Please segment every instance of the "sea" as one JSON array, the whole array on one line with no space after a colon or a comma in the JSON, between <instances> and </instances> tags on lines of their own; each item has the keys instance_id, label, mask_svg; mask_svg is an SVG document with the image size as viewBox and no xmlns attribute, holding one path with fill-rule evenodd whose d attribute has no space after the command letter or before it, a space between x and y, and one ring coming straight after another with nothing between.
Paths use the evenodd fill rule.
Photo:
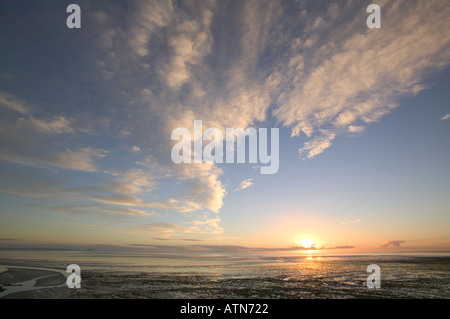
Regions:
<instances>
[{"instance_id":1,"label":"sea","mask_svg":"<svg viewBox=\"0 0 450 319\"><path fill-rule=\"evenodd\" d=\"M258 254L225 255L221 254L190 255L137 252L45 250L14 250L2 249L0 253L0 298L97 298L208 299L323 299L382 298L395 299L399 298L446 299L450 298L450 253L406 253L391 255L368 255L320 256L312 255L290 256L277 256ZM69 289L66 285L66 278L63 274L69 264L78 264L81 270L81 289ZM380 269L380 288L369 288L367 282L371 273L367 272L368 266L376 264Z\"/></svg>"}]
</instances>

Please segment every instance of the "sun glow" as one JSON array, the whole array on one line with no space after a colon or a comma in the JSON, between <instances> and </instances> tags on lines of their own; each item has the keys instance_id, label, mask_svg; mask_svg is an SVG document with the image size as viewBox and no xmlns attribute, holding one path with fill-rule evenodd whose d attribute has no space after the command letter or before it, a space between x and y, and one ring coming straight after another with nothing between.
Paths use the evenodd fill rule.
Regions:
<instances>
[{"instance_id":1,"label":"sun glow","mask_svg":"<svg viewBox=\"0 0 450 319\"><path fill-rule=\"evenodd\" d=\"M300 241L301 246L305 248L313 248L314 240L307 238L309 239L304 239Z\"/></svg>"},{"instance_id":2,"label":"sun glow","mask_svg":"<svg viewBox=\"0 0 450 319\"><path fill-rule=\"evenodd\" d=\"M306 253L310 255L313 253L314 253L321 248L320 243L310 237L308 237L300 240L297 240L297 243L303 248L303 252Z\"/></svg>"}]
</instances>

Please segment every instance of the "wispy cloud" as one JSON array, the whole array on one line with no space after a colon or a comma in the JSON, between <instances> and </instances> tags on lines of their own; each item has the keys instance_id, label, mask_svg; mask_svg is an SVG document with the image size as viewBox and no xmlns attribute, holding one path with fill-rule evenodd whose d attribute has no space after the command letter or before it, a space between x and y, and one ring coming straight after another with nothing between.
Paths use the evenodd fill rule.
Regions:
<instances>
[{"instance_id":1,"label":"wispy cloud","mask_svg":"<svg viewBox=\"0 0 450 319\"><path fill-rule=\"evenodd\" d=\"M386 241L382 243L381 242L381 247L385 248L390 246L399 247L401 247L399 246L407 241L401 240L392 240L390 241Z\"/></svg>"},{"instance_id":2,"label":"wispy cloud","mask_svg":"<svg viewBox=\"0 0 450 319\"><path fill-rule=\"evenodd\" d=\"M249 187L253 185L254 183L253 184L253 180L254 179L250 178L248 179L247 179L241 182L239 187L233 190L233 192L239 191Z\"/></svg>"},{"instance_id":3,"label":"wispy cloud","mask_svg":"<svg viewBox=\"0 0 450 319\"><path fill-rule=\"evenodd\" d=\"M72 128L69 120L62 116L46 120L39 119L32 117L24 118L20 118L17 123L18 126L23 129L31 129L38 132L46 134L54 134L73 133L74 129Z\"/></svg>"},{"instance_id":4,"label":"wispy cloud","mask_svg":"<svg viewBox=\"0 0 450 319\"><path fill-rule=\"evenodd\" d=\"M322 131L320 136L315 138L311 141L305 143L303 147L299 149L299 153L302 157L303 153L307 153L307 158L311 159L312 158L319 154L320 154L326 149L332 145L331 141L335 139L336 134L328 131Z\"/></svg>"},{"instance_id":5,"label":"wispy cloud","mask_svg":"<svg viewBox=\"0 0 450 319\"><path fill-rule=\"evenodd\" d=\"M104 157L109 153L103 149L98 149L90 147L84 147L86 148L68 149L63 152L34 153L34 150L6 149L4 151L0 156L0 160L16 163L29 166L44 167L52 167L77 171L94 172L98 170L96 163L96 160Z\"/></svg>"},{"instance_id":6,"label":"wispy cloud","mask_svg":"<svg viewBox=\"0 0 450 319\"><path fill-rule=\"evenodd\" d=\"M376 121L396 107L402 97L415 95L427 87L421 83L430 71L440 71L450 60L449 46L450 37L442 31L450 28L450 22L444 17L449 14L450 8L440 1L395 1L382 3L383 13L383 28L378 32L360 27L359 14L352 17L346 13L362 9L361 3L347 2L335 8L335 14L321 13L318 18L313 12L308 12L306 24L312 30L305 33L292 43L292 54L289 67L297 71L282 81L284 87L293 88L281 92L277 101L280 106L273 111L277 119L286 126L291 126L294 137L302 131L307 137L326 126L329 134L321 134L300 148L301 153L306 152L308 158L313 158L331 146L331 141L338 135L362 130L361 125ZM417 32L411 33L406 25L414 25ZM289 69L283 69L285 74L289 74ZM345 18L346 25L339 23Z\"/></svg>"},{"instance_id":7,"label":"wispy cloud","mask_svg":"<svg viewBox=\"0 0 450 319\"><path fill-rule=\"evenodd\" d=\"M199 242L206 241L206 240L191 238L181 238L183 239L179 239L183 241L195 242Z\"/></svg>"},{"instance_id":8,"label":"wispy cloud","mask_svg":"<svg viewBox=\"0 0 450 319\"><path fill-rule=\"evenodd\" d=\"M76 131L72 126L71 121L63 116L58 116L42 118L37 118L34 114L33 108L15 96L11 94L0 91L0 105L9 110L15 111L14 114L6 114L0 121L1 126L0 135L8 142L0 145L0 159L6 161L33 166L48 166L72 170L93 172L97 170L95 161L106 156L108 152L102 148L86 147L68 148L64 151L56 150L45 143L49 135L53 138L59 135L66 134L73 135ZM11 122L16 123L11 126Z\"/></svg>"},{"instance_id":9,"label":"wispy cloud","mask_svg":"<svg viewBox=\"0 0 450 319\"><path fill-rule=\"evenodd\" d=\"M331 227L332 227L340 225L347 224L356 223L362 221L362 219L354 219L356 220L347 221L339 222L331 224L327 225Z\"/></svg>"},{"instance_id":10,"label":"wispy cloud","mask_svg":"<svg viewBox=\"0 0 450 319\"><path fill-rule=\"evenodd\" d=\"M43 118L37 118L34 114L33 108L29 105L15 96L6 92L0 91L0 106L15 113L10 115L11 118L15 119L17 127L21 130L27 130L35 134L37 133L53 135L68 133L74 133L74 129L71 125L71 121L63 116L55 116Z\"/></svg>"},{"instance_id":11,"label":"wispy cloud","mask_svg":"<svg viewBox=\"0 0 450 319\"><path fill-rule=\"evenodd\" d=\"M50 164L56 167L67 169L83 171L92 172L97 170L94 160L97 158L101 158L107 156L107 151L102 149L96 149L89 147L84 148L80 148L75 150L70 150L70 149L65 152L57 154L52 158L46 159L44 163Z\"/></svg>"},{"instance_id":12,"label":"wispy cloud","mask_svg":"<svg viewBox=\"0 0 450 319\"><path fill-rule=\"evenodd\" d=\"M61 213L74 215L86 217L89 216L99 216L103 217L107 216L111 217L120 216L150 216L154 214L141 209L135 209L123 207L109 207L97 204L91 205L73 205L57 206L50 208L54 211Z\"/></svg>"},{"instance_id":13,"label":"wispy cloud","mask_svg":"<svg viewBox=\"0 0 450 319\"><path fill-rule=\"evenodd\" d=\"M153 237L149 239L164 241L181 241L194 242L198 242L207 241L202 239L188 238L167 238L157 237Z\"/></svg>"},{"instance_id":14,"label":"wispy cloud","mask_svg":"<svg viewBox=\"0 0 450 319\"><path fill-rule=\"evenodd\" d=\"M160 222L156 223L152 223L142 224L133 228L136 230L146 232L150 234L155 233L172 233L176 232L181 233L191 233L195 231L195 227L186 227L171 223L163 223Z\"/></svg>"},{"instance_id":15,"label":"wispy cloud","mask_svg":"<svg viewBox=\"0 0 450 319\"><path fill-rule=\"evenodd\" d=\"M22 115L27 115L32 113L32 109L24 102L19 99L15 96L6 92L0 91L0 105L10 110L17 112Z\"/></svg>"}]
</instances>

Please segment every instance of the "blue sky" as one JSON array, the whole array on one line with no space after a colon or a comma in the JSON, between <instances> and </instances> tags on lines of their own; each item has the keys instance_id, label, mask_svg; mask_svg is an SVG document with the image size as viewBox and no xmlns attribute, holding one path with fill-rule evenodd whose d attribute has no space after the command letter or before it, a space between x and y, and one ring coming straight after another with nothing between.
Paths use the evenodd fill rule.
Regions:
<instances>
[{"instance_id":1,"label":"blue sky","mask_svg":"<svg viewBox=\"0 0 450 319\"><path fill-rule=\"evenodd\" d=\"M229 245L278 248L300 246L302 241L312 240L316 249L352 252L410 250L449 250L449 179L450 87L450 38L449 5L444 1L378 1L382 11L382 29L367 29L366 22L368 1L207 1L80 1L82 29L67 29L66 24L68 1L3 1L0 5L0 142L0 242L1 246L110 244ZM174 164L170 157L172 129L183 127L191 129L195 119L203 120L203 128L280 128L280 168L276 175L261 175L254 164Z\"/></svg>"}]
</instances>

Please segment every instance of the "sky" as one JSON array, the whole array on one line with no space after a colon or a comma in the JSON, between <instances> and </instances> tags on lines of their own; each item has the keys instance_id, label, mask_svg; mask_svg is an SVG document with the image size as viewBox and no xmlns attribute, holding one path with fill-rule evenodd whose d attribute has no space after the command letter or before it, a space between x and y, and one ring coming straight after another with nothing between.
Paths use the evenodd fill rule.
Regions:
<instances>
[{"instance_id":1,"label":"sky","mask_svg":"<svg viewBox=\"0 0 450 319\"><path fill-rule=\"evenodd\" d=\"M211 1L50 1L5 0L0 2L0 247L65 247L99 245L152 248L161 250L182 249L236 252L347 253L450 250L450 31L450 4L446 1L376 0L381 9L381 28L369 29L366 24L368 1ZM203 128L217 128L225 133L225 128L279 128L279 168L276 174L260 174L261 163L173 163L171 131L181 127L193 132L194 120L202 120ZM81 28L68 29L66 7L73 2L81 7Z\"/></svg>"}]
</instances>

